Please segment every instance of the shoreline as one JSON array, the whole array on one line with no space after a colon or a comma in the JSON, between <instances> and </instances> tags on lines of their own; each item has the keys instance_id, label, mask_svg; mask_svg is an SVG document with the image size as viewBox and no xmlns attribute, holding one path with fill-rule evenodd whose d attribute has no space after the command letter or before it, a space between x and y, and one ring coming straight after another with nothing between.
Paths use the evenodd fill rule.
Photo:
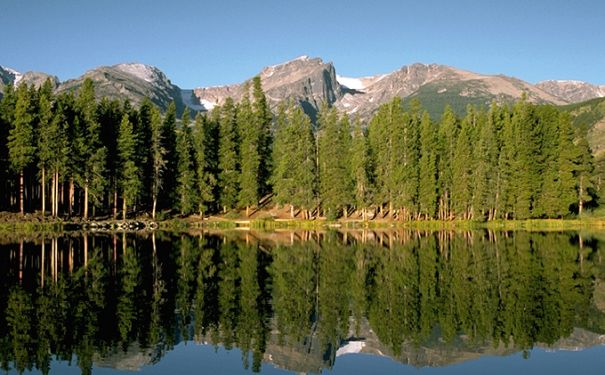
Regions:
<instances>
[{"instance_id":1,"label":"shoreline","mask_svg":"<svg viewBox=\"0 0 605 375\"><path fill-rule=\"evenodd\" d=\"M327 220L323 219L310 220L298 219L229 219L221 217L212 217L201 219L195 216L154 221L147 217L136 218L125 220L92 220L86 221L82 220L44 219L32 216L23 218L5 220L0 222L0 233L13 232L29 233L36 232L55 233L77 231L103 232L122 231L151 231L156 230L175 231L209 229L267 230L286 229L298 230L335 229L350 229L354 230L373 229L403 229L436 231L443 230L515 230L538 231L576 230L587 229L605 230L605 218L588 217L584 218L508 220L486 221L451 220L452 221L426 220L400 221L387 219L362 220L354 219Z\"/></svg>"}]
</instances>

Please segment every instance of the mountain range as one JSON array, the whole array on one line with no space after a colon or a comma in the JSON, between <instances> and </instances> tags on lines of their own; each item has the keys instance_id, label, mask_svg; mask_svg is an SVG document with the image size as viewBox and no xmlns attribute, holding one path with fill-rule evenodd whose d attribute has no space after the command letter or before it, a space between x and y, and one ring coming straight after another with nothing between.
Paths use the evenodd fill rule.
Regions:
<instances>
[{"instance_id":1,"label":"mountain range","mask_svg":"<svg viewBox=\"0 0 605 375\"><path fill-rule=\"evenodd\" d=\"M532 84L513 77L502 75L488 75L471 72L444 65L418 63L405 66L391 73L365 77L353 78L338 75L333 63L303 56L284 63L266 67L258 73L271 104L275 105L284 99L291 98L302 105L312 117L322 102L327 102L350 114L357 114L366 119L382 104L397 96L407 100L417 97L430 112L440 112L446 103L463 109L466 104L489 104L492 100L507 102L516 100L525 92L531 102L559 105L571 104L605 96L605 87L581 81L563 80L550 80ZM95 68L88 71L80 77L62 82L55 76L47 73L33 72L22 73L10 68L0 66L0 93L8 83L18 84L23 83L39 85L50 77L58 92L76 90L87 77L94 81L98 95L116 98L127 98L137 105L146 96L164 110L173 99L180 108L187 106L195 110L208 110L223 103L227 97L233 97L236 101L241 98L247 81L233 85L184 89L174 85L166 75L156 67L137 63L128 63Z\"/></svg>"},{"instance_id":2,"label":"mountain range","mask_svg":"<svg viewBox=\"0 0 605 375\"><path fill-rule=\"evenodd\" d=\"M603 126L603 134L599 134L605 149L605 120L599 111L593 114L595 106L578 106L577 103L605 97L605 86L580 81L562 80L550 80L532 84L516 78L503 75L490 75L471 72L444 65L418 63L405 66L391 73L354 78L338 75L334 63L303 56L281 64L265 67L258 73L272 108L285 99L291 99L300 104L314 120L322 102L326 102L353 116L358 115L364 120L368 120L381 104L388 102L397 96L404 100L404 104L416 97L434 118L438 118L447 103L459 114L463 114L468 104L487 105L494 100L500 103L512 102L526 93L529 101L567 107L576 111L576 117L585 118L590 117L588 127ZM179 113L187 106L195 111L206 111L222 104L227 97L233 97L236 101L241 98L252 77L244 82L232 85L183 89L173 84L167 76L156 67L137 63L128 63L109 66L103 66L88 71L80 77L62 82L51 74L35 72L22 73L12 69L0 66L0 97L5 86L10 83L16 84L25 83L39 85L49 78L53 81L57 92L77 89L87 77L94 81L97 95L113 98L127 98L136 106L147 96L162 109L166 109L170 102L175 101Z\"/></svg>"}]
</instances>

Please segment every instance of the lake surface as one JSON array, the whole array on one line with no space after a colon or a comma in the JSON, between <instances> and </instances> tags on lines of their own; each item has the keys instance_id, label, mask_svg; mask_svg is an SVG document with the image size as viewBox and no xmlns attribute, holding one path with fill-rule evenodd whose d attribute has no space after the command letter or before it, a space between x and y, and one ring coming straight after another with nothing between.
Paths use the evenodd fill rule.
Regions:
<instances>
[{"instance_id":1,"label":"lake surface","mask_svg":"<svg viewBox=\"0 0 605 375\"><path fill-rule=\"evenodd\" d=\"M0 365L4 373L119 374L135 371L145 374L233 374L259 372L267 374L290 373L379 374L511 374L602 374L605 367L605 235L574 232L539 233L475 231L461 232L385 231L315 232L245 232L112 234L72 233L61 236L0 237Z\"/></svg>"}]
</instances>

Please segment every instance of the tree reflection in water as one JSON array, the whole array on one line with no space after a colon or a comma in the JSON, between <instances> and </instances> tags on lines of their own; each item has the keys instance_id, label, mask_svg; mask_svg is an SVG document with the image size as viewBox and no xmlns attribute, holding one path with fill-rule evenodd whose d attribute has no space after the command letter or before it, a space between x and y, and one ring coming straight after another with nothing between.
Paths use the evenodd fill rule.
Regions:
<instances>
[{"instance_id":1,"label":"tree reflection in water","mask_svg":"<svg viewBox=\"0 0 605 375\"><path fill-rule=\"evenodd\" d=\"M417 365L443 365L468 358L470 352L501 354L529 350L536 345L553 346L579 328L599 334L605 332L605 315L593 298L594 290L605 269L601 260L602 242L595 237L572 233L492 232L429 232L407 231L379 232L327 232L183 234L158 233L139 235L74 235L17 239L0 244L0 359L3 370L15 369L19 372L35 368L48 374L52 360L75 361L84 373L90 373L94 363L111 361L113 357L133 352L146 353L154 364L181 341L192 341L241 349L243 366L260 372L263 361L297 371L317 371L334 365L338 351L357 350L388 355L395 359Z\"/></svg>"}]
</instances>

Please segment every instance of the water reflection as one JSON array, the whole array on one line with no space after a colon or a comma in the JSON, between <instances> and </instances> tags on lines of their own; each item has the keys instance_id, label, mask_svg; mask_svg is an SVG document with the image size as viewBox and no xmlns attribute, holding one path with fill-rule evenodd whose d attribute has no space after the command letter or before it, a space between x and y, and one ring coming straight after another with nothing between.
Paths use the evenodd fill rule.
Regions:
<instances>
[{"instance_id":1,"label":"water reflection","mask_svg":"<svg viewBox=\"0 0 605 375\"><path fill-rule=\"evenodd\" d=\"M599 238L575 233L481 232L364 232L199 233L195 235L163 233L136 235L115 234L25 238L0 244L0 361L3 369L21 372L36 368L48 374L52 360L72 361L86 374L96 365L135 369L146 363L155 363L183 340L241 349L242 368L260 372L264 362L295 371L317 372L335 365L337 355L360 351L389 357L418 366L439 366L476 357L481 353L502 354L528 350L536 345L584 347L601 343L605 327L605 310L600 281L604 271Z\"/></svg>"}]
</instances>

